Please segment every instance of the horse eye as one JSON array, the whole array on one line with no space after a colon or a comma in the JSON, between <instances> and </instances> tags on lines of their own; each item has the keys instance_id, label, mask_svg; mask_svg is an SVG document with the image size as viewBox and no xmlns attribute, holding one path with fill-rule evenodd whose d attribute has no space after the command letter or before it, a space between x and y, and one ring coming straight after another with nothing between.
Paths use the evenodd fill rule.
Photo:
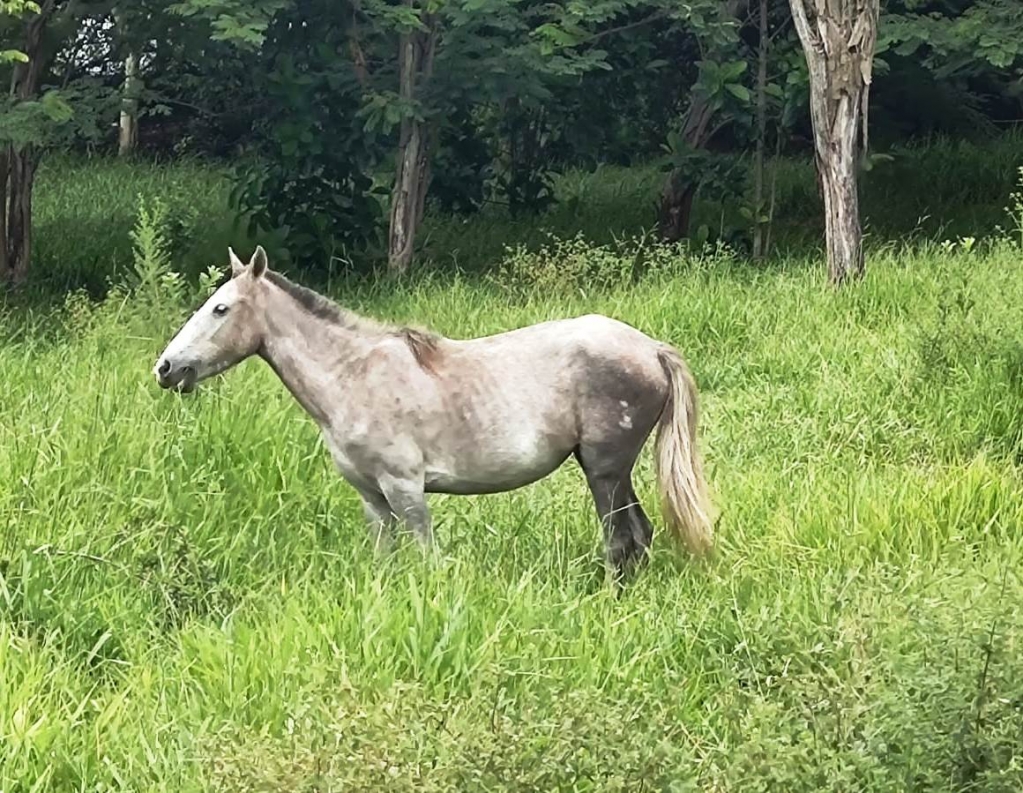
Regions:
<instances>
[{"instance_id":1,"label":"horse eye","mask_svg":"<svg viewBox=\"0 0 1023 793\"><path fill-rule=\"evenodd\" d=\"M227 313L228 309L228 306L224 304L219 304L214 307L213 311L214 315L220 317Z\"/></svg>"}]
</instances>

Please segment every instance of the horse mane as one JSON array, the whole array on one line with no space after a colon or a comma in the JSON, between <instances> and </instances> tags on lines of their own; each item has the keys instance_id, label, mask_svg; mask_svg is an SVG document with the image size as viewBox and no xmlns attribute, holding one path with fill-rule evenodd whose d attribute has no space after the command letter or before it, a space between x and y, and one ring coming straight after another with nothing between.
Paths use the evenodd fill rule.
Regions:
<instances>
[{"instance_id":1,"label":"horse mane","mask_svg":"<svg viewBox=\"0 0 1023 793\"><path fill-rule=\"evenodd\" d=\"M434 366L438 352L438 343L440 337L432 332L408 327L402 327L396 331L403 339L421 368L431 372L435 372Z\"/></svg>"},{"instance_id":2,"label":"horse mane","mask_svg":"<svg viewBox=\"0 0 1023 793\"><path fill-rule=\"evenodd\" d=\"M360 315L343 308L333 301L309 288L291 281L280 273L268 269L264 272L264 277L291 297L308 313L318 318L353 331L383 335L395 335L401 338L407 345L418 365L429 371L433 371L438 351L440 336L430 331L406 326L389 325Z\"/></svg>"}]
</instances>

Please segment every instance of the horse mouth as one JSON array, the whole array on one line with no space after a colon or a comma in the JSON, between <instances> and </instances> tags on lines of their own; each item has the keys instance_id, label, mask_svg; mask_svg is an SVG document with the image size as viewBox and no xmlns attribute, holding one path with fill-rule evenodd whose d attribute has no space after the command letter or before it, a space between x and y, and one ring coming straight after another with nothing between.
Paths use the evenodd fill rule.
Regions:
<instances>
[{"instance_id":1,"label":"horse mouth","mask_svg":"<svg viewBox=\"0 0 1023 793\"><path fill-rule=\"evenodd\" d=\"M195 368L190 366L186 366L181 368L169 376L158 375L158 383L163 389L172 390L184 394L191 393L195 389L197 382L197 372Z\"/></svg>"},{"instance_id":2,"label":"horse mouth","mask_svg":"<svg viewBox=\"0 0 1023 793\"><path fill-rule=\"evenodd\" d=\"M191 367L184 367L181 372L181 376L176 386L176 390L180 393L185 394L191 393L195 389L197 381L197 373L195 368Z\"/></svg>"}]
</instances>

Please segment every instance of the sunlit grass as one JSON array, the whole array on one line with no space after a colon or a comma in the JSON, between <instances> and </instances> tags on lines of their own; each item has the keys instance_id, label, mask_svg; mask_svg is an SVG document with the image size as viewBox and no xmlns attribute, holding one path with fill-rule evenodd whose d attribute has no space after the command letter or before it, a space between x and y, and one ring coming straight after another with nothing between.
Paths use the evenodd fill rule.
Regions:
<instances>
[{"instance_id":1,"label":"sunlit grass","mask_svg":"<svg viewBox=\"0 0 1023 793\"><path fill-rule=\"evenodd\" d=\"M187 399L162 393L151 380L151 363L182 316L177 304L143 314L120 302L7 324L0 355L0 790L638 790L1018 790L1023 781L1020 735L1023 728L1023 483L1020 478L1023 348L1018 342L1019 250L997 246L971 255L933 251L872 257L867 281L836 293L824 287L819 269L796 265L756 273L724 259L599 289L568 280L553 290L449 280L403 287L347 287L336 296L363 311L431 326L451 336L476 336L556 316L608 312L680 347L703 392L703 443L721 516L716 557L700 566L674 556L658 534L653 562L621 600L602 584L598 523L581 477L571 464L541 483L507 495L432 499L444 559L432 565L406 544L391 559L374 560L354 492L335 475L314 426L265 366L253 360ZM636 476L641 499L656 514L650 460L644 456Z\"/></svg>"}]
</instances>

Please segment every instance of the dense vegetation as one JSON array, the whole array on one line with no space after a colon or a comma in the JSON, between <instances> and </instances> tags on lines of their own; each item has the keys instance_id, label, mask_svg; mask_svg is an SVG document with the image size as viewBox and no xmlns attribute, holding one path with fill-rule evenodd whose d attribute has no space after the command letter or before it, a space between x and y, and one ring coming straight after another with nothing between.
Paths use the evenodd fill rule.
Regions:
<instances>
[{"instance_id":1,"label":"dense vegetation","mask_svg":"<svg viewBox=\"0 0 1023 793\"><path fill-rule=\"evenodd\" d=\"M12 88L0 113L0 471L0 791L703 790L726 791L1018 791L1023 788L1023 300L1022 12L1015 0L893 0L883 3L870 108L871 145L859 165L868 278L837 291L824 286L822 202L812 156L806 69L785 5L741 0L563 2L323 0L1 1L0 67ZM254 360L185 398L158 391L149 371L169 336L224 272L228 244L247 254L260 241L276 266L358 311L464 338L582 312L607 312L679 347L702 391L702 441L720 517L716 553L701 563L679 556L658 532L651 564L620 598L604 581L597 516L574 464L530 488L491 497L431 499L443 559L427 562L410 542L386 559L373 558L355 493L338 477L312 423L265 366ZM407 152L426 177L409 270L394 267L395 190ZM644 455L635 476L641 500L656 514L651 460Z\"/></svg>"},{"instance_id":2,"label":"dense vegetation","mask_svg":"<svg viewBox=\"0 0 1023 793\"><path fill-rule=\"evenodd\" d=\"M487 0L140 0L126 5L103 0L9 0L0 7L0 72L11 87L0 118L0 218L0 283L47 282L49 273L32 265L32 200L36 175L54 153L73 151L196 157L224 166L231 207L253 234L277 235L272 255L304 271L321 274L339 260L362 273L386 265L398 272L430 252L430 232L421 225L429 211L472 217L499 208L516 220L536 227L555 203L575 214L577 196L554 187L571 170L640 165L659 188L630 212L631 232L644 227L666 241L723 239L758 260L786 252L774 227L782 188L771 176L785 156L812 155L808 68L787 4L738 0L603 0L594 3ZM908 168L888 168L893 147L937 133L977 145L1020 120L1023 17L1015 0L886 0L881 8L873 66L871 110L852 169L868 173L887 168L889 184L906 179ZM798 217L817 243L824 213L818 202L807 200ZM913 174L926 196L925 171Z\"/></svg>"}]
</instances>

